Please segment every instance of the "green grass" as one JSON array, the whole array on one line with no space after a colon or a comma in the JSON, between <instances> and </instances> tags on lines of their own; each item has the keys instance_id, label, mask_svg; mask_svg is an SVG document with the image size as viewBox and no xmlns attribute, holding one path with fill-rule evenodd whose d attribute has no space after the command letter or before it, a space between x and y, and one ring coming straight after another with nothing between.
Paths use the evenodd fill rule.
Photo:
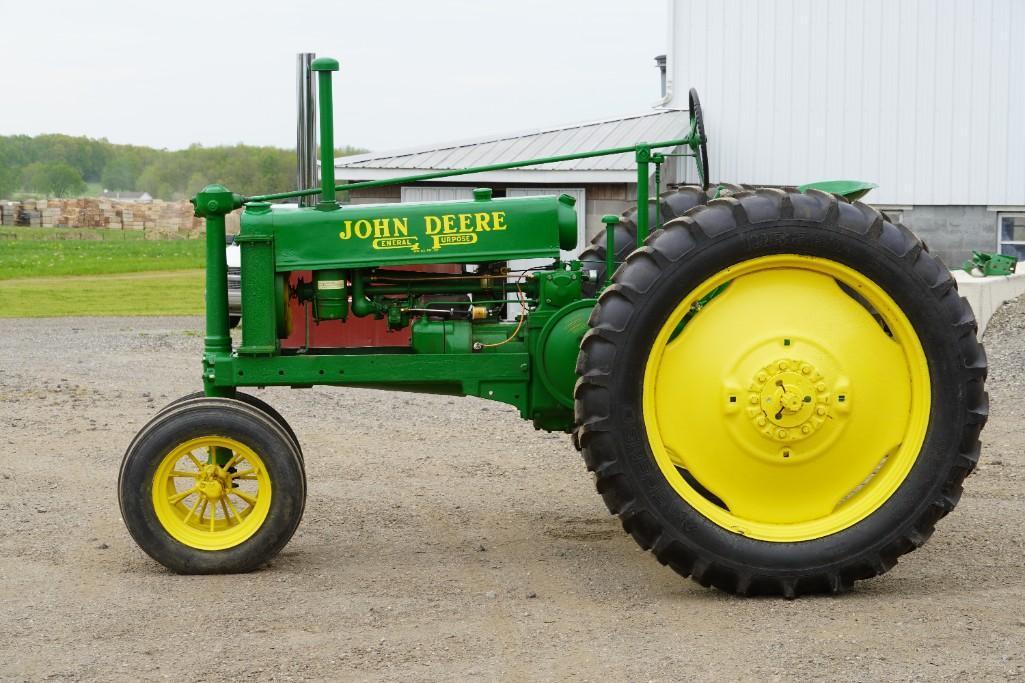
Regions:
<instances>
[{"instance_id":1,"label":"green grass","mask_svg":"<svg viewBox=\"0 0 1025 683\"><path fill-rule=\"evenodd\" d=\"M142 231L82 229L1 228L0 233L0 318L82 316L195 315L203 312L205 240L146 240Z\"/></svg>"},{"instance_id":2,"label":"green grass","mask_svg":"<svg viewBox=\"0 0 1025 683\"><path fill-rule=\"evenodd\" d=\"M0 230L0 280L71 275L93 275L155 271L167 271L202 268L205 264L204 239L178 240L145 240L141 231L70 229L4 228ZM81 239L58 239L69 234L85 238Z\"/></svg>"},{"instance_id":3,"label":"green grass","mask_svg":"<svg viewBox=\"0 0 1025 683\"><path fill-rule=\"evenodd\" d=\"M180 270L169 272L143 272L118 274L8 279L0 281L0 318L33 317L199 315L203 310L204 279L202 270Z\"/></svg>"}]
</instances>

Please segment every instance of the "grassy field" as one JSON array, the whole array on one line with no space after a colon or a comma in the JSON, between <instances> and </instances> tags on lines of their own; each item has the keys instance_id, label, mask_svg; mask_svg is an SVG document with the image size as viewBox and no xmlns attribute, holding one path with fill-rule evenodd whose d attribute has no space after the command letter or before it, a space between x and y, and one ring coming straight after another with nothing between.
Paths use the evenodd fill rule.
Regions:
<instances>
[{"instance_id":1,"label":"grassy field","mask_svg":"<svg viewBox=\"0 0 1025 683\"><path fill-rule=\"evenodd\" d=\"M185 240L144 240L141 232L114 230L54 230L22 228L0 230L0 280L68 275L95 275L117 273L176 270L202 268L205 262L204 241L199 239ZM86 239L53 239L57 235L69 234L80 235Z\"/></svg>"},{"instance_id":2,"label":"grassy field","mask_svg":"<svg viewBox=\"0 0 1025 683\"><path fill-rule=\"evenodd\" d=\"M203 268L205 260L204 240L145 240L141 232L113 230L81 230L24 228L0 229L0 318L24 317L194 315L203 312Z\"/></svg>"},{"instance_id":3,"label":"grassy field","mask_svg":"<svg viewBox=\"0 0 1025 683\"><path fill-rule=\"evenodd\" d=\"M204 279L202 269L173 271L114 274L91 276L72 276L0 280L0 318L35 317L197 315L203 312Z\"/></svg>"}]
</instances>

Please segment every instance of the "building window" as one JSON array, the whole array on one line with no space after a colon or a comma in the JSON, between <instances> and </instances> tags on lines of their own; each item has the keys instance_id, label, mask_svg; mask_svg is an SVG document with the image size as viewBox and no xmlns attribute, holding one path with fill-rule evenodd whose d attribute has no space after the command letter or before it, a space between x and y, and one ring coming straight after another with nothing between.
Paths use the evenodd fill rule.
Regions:
<instances>
[{"instance_id":1,"label":"building window","mask_svg":"<svg viewBox=\"0 0 1025 683\"><path fill-rule=\"evenodd\" d=\"M1021 260L1025 260L1025 213L1000 213L997 218L998 222L998 253L1016 256Z\"/></svg>"}]
</instances>

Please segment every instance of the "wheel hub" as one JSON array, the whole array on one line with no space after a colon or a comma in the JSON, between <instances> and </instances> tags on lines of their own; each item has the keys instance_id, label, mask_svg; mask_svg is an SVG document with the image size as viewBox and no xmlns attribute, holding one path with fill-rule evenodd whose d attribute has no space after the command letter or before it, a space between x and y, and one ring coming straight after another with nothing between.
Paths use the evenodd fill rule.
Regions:
<instances>
[{"instance_id":1,"label":"wheel hub","mask_svg":"<svg viewBox=\"0 0 1025 683\"><path fill-rule=\"evenodd\" d=\"M812 364L795 359L783 358L766 365L755 374L750 385L747 413L756 429L766 437L777 442L787 443L799 441L810 436L823 426L829 417L830 388L821 374Z\"/></svg>"},{"instance_id":2,"label":"wheel hub","mask_svg":"<svg viewBox=\"0 0 1025 683\"><path fill-rule=\"evenodd\" d=\"M212 501L218 501L229 486L230 475L217 465L211 464L207 464L203 469L197 487L200 493Z\"/></svg>"}]
</instances>

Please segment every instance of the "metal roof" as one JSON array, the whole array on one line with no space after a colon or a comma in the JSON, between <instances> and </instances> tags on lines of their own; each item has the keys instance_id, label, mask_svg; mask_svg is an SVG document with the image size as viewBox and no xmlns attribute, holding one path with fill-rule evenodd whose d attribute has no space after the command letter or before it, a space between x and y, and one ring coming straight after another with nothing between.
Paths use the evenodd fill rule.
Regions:
<instances>
[{"instance_id":1,"label":"metal roof","mask_svg":"<svg viewBox=\"0 0 1025 683\"><path fill-rule=\"evenodd\" d=\"M689 113L685 110L656 110L651 112L630 116L454 142L343 157L335 159L337 178L351 180L377 179L439 170L454 169L630 145L643 141L651 142L684 137L689 129ZM471 178L503 182L632 182L636 180L636 166L631 153L552 163L537 166L476 174ZM466 182L464 177L436 181Z\"/></svg>"}]
</instances>

